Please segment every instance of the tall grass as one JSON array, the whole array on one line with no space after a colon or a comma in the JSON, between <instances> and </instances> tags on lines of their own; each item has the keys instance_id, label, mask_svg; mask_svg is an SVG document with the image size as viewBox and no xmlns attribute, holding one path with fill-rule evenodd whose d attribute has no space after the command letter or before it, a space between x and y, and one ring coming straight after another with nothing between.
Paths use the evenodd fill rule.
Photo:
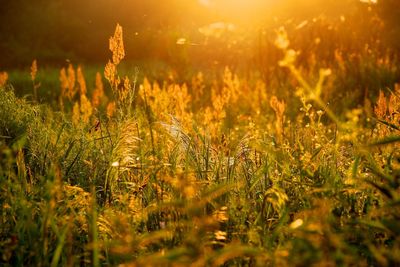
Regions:
<instances>
[{"instance_id":1,"label":"tall grass","mask_svg":"<svg viewBox=\"0 0 400 267\"><path fill-rule=\"evenodd\" d=\"M398 131L399 87L388 93L381 92L378 102L365 97L365 104L338 112L327 103L337 69L332 66L313 72L303 70L296 59L298 53L291 47L288 35L281 29L275 42L283 55L280 65L290 70L288 86L296 88L295 98L289 98L286 93L276 94L261 79L241 77L229 68L225 68L220 77L210 81L199 72L187 85L165 77L163 83L146 79L138 83L136 73L126 77L119 75L119 62L124 59L123 32L119 24L109 44L113 57L106 66L104 76L109 85L103 86L102 74L96 74L96 84L87 85L82 68L71 65L60 72L61 89L55 107L17 98L6 78L0 85L0 181L1 187L0 260L5 266L110 265L143 266L218 266L223 265L258 266L361 265L394 266L400 264L399 235L399 197ZM34 90L39 77L32 77ZM382 65L391 66L390 59Z\"/></svg>"}]
</instances>

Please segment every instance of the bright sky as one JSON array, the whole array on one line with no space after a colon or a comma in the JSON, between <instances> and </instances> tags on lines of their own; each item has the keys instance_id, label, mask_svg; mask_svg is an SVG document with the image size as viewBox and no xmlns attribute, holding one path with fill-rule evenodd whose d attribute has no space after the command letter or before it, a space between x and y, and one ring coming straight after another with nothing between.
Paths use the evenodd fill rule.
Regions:
<instances>
[{"instance_id":1,"label":"bright sky","mask_svg":"<svg viewBox=\"0 0 400 267\"><path fill-rule=\"evenodd\" d=\"M214 11L219 15L228 19L246 21L250 22L262 20L267 16L279 16L279 14L284 14L284 16L312 16L322 14L339 16L350 10L353 5L358 0L198 0L200 4ZM377 1L375 0L367 0L370 1Z\"/></svg>"}]
</instances>

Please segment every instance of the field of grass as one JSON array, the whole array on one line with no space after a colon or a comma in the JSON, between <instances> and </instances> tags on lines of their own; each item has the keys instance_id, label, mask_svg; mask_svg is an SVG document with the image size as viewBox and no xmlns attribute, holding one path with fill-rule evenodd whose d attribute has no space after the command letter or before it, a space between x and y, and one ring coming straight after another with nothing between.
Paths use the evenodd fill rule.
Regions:
<instances>
[{"instance_id":1,"label":"field of grass","mask_svg":"<svg viewBox=\"0 0 400 267\"><path fill-rule=\"evenodd\" d=\"M277 58L279 62L260 72L220 67L215 71L183 72L161 67L158 74L148 68L121 67L125 55L122 29L118 24L109 44L112 56L105 67L88 67L70 64L60 70L42 69L33 62L30 71L0 72L0 265L5 266L347 266L400 266L400 93L398 59L392 52L370 47L360 50L355 46L330 47L329 43L306 49L297 46L307 43L308 37L288 34L283 27L275 31L271 57Z\"/></svg>"}]
</instances>

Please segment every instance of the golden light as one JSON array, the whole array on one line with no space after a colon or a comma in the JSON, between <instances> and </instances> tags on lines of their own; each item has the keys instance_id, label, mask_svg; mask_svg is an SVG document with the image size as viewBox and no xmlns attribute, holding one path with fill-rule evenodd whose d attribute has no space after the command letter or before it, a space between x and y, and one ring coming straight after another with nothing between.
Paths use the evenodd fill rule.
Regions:
<instances>
[{"instance_id":1,"label":"golden light","mask_svg":"<svg viewBox=\"0 0 400 267\"><path fill-rule=\"evenodd\" d=\"M335 0L197 0L203 6L210 9L222 19L228 20L234 22L239 22L251 23L257 21L264 20L269 17L284 17L289 18L296 17L300 18L317 16L321 14L328 15L339 15L351 9L354 4L355 0L343 0L339 1ZM375 3L378 1L376 0L358 0L362 2Z\"/></svg>"},{"instance_id":2,"label":"golden light","mask_svg":"<svg viewBox=\"0 0 400 267\"><path fill-rule=\"evenodd\" d=\"M238 20L245 20L254 19L256 15L260 15L267 8L273 4L277 0L198 0L200 4L208 8L212 9L219 15L224 18L237 21Z\"/></svg>"}]
</instances>

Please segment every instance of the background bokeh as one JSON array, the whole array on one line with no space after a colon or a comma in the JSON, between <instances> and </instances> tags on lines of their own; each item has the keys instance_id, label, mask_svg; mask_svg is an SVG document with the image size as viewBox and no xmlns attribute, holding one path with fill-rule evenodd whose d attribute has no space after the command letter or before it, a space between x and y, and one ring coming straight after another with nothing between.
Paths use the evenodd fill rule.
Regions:
<instances>
[{"instance_id":1,"label":"background bokeh","mask_svg":"<svg viewBox=\"0 0 400 267\"><path fill-rule=\"evenodd\" d=\"M297 25L306 20L310 23L314 19L323 17L327 22L342 19L352 23L351 32L344 27L344 35L348 42L361 43L366 37L376 34L373 19L376 15L385 22L384 29L378 31L386 41L385 46L398 49L399 15L399 2L394 0L379 1L369 12L366 4L356 0L329 1L315 0L310 1L274 0L229 1L225 0L149 0L145 1L125 0L39 0L35 1L15 0L4 0L0 6L0 49L1 53L0 68L5 69L27 67L35 58L43 65L61 65L68 61L104 64L109 55L108 46L108 39L116 24L120 23L124 29L124 37L128 61L137 61L152 60L182 67L184 63L194 66L214 64L218 61L222 65L236 65L240 64L261 65L265 63L268 47L266 43L277 27L290 22ZM210 36L199 30L211 24L223 33L216 36ZM183 38L188 42L183 45L176 44L179 38ZM215 23L234 24L234 28L224 27ZM241 61L237 60L237 53L241 55ZM255 59L263 58L261 62L254 62ZM225 53L227 44L230 53Z\"/></svg>"}]
</instances>

